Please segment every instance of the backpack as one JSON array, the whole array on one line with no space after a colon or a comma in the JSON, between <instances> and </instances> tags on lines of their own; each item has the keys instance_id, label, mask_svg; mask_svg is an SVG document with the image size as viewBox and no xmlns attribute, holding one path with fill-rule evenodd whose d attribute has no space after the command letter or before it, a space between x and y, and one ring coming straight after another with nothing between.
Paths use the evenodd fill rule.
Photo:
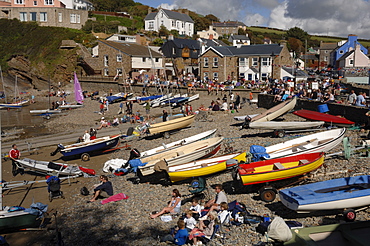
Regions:
<instances>
[{"instance_id":1,"label":"backpack","mask_svg":"<svg viewBox=\"0 0 370 246\"><path fill-rule=\"evenodd\" d=\"M81 195L85 196L89 195L89 190L88 192L87 186L86 188L85 186L81 188L80 191Z\"/></svg>"}]
</instances>

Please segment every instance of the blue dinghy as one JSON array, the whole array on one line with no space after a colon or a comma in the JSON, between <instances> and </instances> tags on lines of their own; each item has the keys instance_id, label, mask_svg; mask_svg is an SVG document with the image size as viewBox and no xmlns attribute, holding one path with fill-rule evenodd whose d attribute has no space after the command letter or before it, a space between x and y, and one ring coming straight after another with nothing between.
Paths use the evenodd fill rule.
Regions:
<instances>
[{"instance_id":1,"label":"blue dinghy","mask_svg":"<svg viewBox=\"0 0 370 246\"><path fill-rule=\"evenodd\" d=\"M365 207L370 205L370 175L363 175L361 176L348 177L330 180L298 186L281 190L279 192L280 199L283 204L290 209L300 212L304 212L328 210L340 210L345 209Z\"/></svg>"}]
</instances>

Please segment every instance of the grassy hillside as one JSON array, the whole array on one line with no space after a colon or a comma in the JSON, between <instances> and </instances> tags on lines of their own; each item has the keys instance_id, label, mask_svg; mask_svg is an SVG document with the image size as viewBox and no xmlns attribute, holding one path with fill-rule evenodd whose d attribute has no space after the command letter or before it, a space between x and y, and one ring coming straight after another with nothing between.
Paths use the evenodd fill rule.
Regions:
<instances>
[{"instance_id":1,"label":"grassy hillside","mask_svg":"<svg viewBox=\"0 0 370 246\"><path fill-rule=\"evenodd\" d=\"M92 34L87 34L80 30L52 27L39 27L36 23L30 22L25 23L14 19L15 20L0 19L0 64L5 71L7 68L7 62L13 55L22 55L28 58L31 62L34 65L40 62L44 63L46 67L51 66L56 67L62 58L63 60L63 51L58 50L62 40L75 40L76 42L83 43L86 45L93 44L95 40Z\"/></svg>"}]
</instances>

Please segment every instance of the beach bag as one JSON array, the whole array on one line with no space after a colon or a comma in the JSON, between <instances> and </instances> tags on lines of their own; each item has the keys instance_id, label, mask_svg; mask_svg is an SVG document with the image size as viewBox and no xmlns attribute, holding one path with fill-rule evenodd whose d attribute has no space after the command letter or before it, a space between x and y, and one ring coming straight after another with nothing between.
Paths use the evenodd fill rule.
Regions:
<instances>
[{"instance_id":1,"label":"beach bag","mask_svg":"<svg viewBox=\"0 0 370 246\"><path fill-rule=\"evenodd\" d=\"M81 188L80 191L81 195L85 196L89 195L89 190L88 192L87 186L86 188L85 186Z\"/></svg>"}]
</instances>

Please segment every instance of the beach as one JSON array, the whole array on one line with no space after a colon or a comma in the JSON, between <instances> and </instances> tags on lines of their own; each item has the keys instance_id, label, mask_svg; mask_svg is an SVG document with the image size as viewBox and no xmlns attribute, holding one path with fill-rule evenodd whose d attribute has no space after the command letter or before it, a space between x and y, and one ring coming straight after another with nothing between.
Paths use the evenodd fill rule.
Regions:
<instances>
[{"instance_id":1,"label":"beach","mask_svg":"<svg viewBox=\"0 0 370 246\"><path fill-rule=\"evenodd\" d=\"M9 245L56 245L56 226L60 231L65 245L167 245L159 242L158 237L168 234L171 227L175 226L177 218L170 222L164 222L159 219L149 219L149 213L162 209L170 199L172 189L178 189L182 195L189 195L188 183L168 185L145 183L135 184L129 180L135 176L132 172L124 176L116 176L110 173L103 173L102 169L105 162L114 158L128 159L130 148L137 148L140 152L212 129L217 129L217 134L225 137L224 143L229 143L236 151L248 151L251 144L266 146L271 145L310 133L287 134L284 138L273 138L270 131L251 129L240 129L240 122L234 121L233 116L261 113L266 109L259 108L254 104L244 103L238 113L229 111L210 112L205 118L198 116L192 126L171 135L169 139L157 138L135 140L121 144L122 148L117 151L91 157L90 161L84 162L80 159L70 160L66 162L95 169L98 176L90 178L80 178L62 181L62 189L66 199L56 199L49 203L46 183L41 182L4 191L3 206L19 205L27 208L33 202L41 202L49 205L50 222L43 231L21 231L5 234ZM307 214L297 214L284 207L278 198L269 204L258 199L256 191L233 193L231 172L225 172L207 177L209 195L212 199L215 195L212 185L223 184L229 202L236 200L246 204L250 213L257 215L281 216L285 219L299 221L305 226L314 226L323 224L342 223L344 219L334 214L325 213ZM87 97L82 108L70 110L67 115L55 117L45 121L41 127L47 129L47 136L53 137L71 135L70 141L75 141L77 136L92 127L97 128L102 116L110 120L118 114L119 103L108 105L108 111L103 115L98 114L100 103ZM326 158L325 164L304 182L315 182L354 174L367 172L369 165L362 159L353 157L349 161L340 156ZM81 196L80 189L84 186L90 188L98 182L101 174L107 175L113 184L114 193L125 193L128 199L102 205L98 202L87 203L91 196ZM216 238L212 240L211 245L252 245L265 238L256 232L254 226L244 224L240 226L233 226L226 233L224 239ZM49 153L56 149L56 144L39 148L38 154L31 155L22 149L22 156L39 160L60 162L61 153L53 157ZM11 177L11 161L6 159L3 163L3 179L7 181L29 180L42 181L46 177L27 174ZM202 105L208 107L212 100L222 99L229 92L207 95L207 92L202 92L199 99L190 103L195 111ZM115 127L98 130L98 138L109 132L126 133L128 128L137 125L125 123ZM158 123L163 109L174 115L180 113L179 109L152 108L150 113ZM357 130L349 130L345 133L350 139L352 145L358 145L362 133ZM287 114L282 117L287 121L304 121L294 114ZM369 215L366 210L358 213L356 220L369 220ZM134 103L133 112L139 110L145 116L145 107ZM13 143L24 142L24 139L14 139L2 145L9 146ZM350 170L343 174L325 175L326 172ZM344 146L338 145L332 152L342 151ZM250 98L246 91L241 97ZM186 203L183 208L190 208L190 203ZM71 94L66 101L73 101ZM54 215L57 211L57 225ZM37 141L32 142L37 147Z\"/></svg>"}]
</instances>

